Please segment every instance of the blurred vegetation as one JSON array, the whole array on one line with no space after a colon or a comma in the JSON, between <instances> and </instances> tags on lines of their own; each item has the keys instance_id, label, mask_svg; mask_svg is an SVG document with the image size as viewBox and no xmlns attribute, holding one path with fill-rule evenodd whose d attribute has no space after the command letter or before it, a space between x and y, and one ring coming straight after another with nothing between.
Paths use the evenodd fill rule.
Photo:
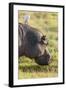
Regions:
<instances>
[{"instance_id":1,"label":"blurred vegetation","mask_svg":"<svg viewBox=\"0 0 66 90\"><path fill-rule=\"evenodd\" d=\"M29 25L30 25L36 28L44 34L46 34L47 37L49 42L48 48L50 52L52 57L51 60L52 61L50 65L45 66L45 65L43 66L37 65L34 60L33 58L32 60L27 57L24 56L20 57L19 61L19 65L18 70L19 68L18 77L19 79L32 78L37 78L52 77L57 77L58 75L58 13L56 12L28 12L28 15L30 15ZM23 18L25 14L26 11L23 11L19 10L18 13L18 22L20 23L24 23L24 19Z\"/></svg>"}]
</instances>

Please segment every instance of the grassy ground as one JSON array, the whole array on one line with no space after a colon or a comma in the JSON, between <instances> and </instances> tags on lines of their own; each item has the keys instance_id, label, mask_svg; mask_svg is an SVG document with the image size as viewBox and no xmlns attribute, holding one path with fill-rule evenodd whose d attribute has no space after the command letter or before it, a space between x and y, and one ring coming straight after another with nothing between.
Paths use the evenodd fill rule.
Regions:
<instances>
[{"instance_id":1,"label":"grassy ground","mask_svg":"<svg viewBox=\"0 0 66 90\"><path fill-rule=\"evenodd\" d=\"M29 24L34 27L38 28L42 33L47 35L49 43L48 48L50 52L52 57L51 59L52 63L51 61L50 65L44 66L46 65L42 66L36 64L34 59L30 59L30 58L24 56L20 57L19 61L18 72L18 78L21 79L33 78L37 78L52 77L57 77L58 75L58 37L57 33L58 35L58 31L57 27L58 29L58 25L57 21L58 23L57 19L58 21L57 17L58 19L58 14L56 13L42 12L29 12L30 18ZM19 11L18 14L18 22L23 23L24 23L23 17L25 13L25 11Z\"/></svg>"}]
</instances>

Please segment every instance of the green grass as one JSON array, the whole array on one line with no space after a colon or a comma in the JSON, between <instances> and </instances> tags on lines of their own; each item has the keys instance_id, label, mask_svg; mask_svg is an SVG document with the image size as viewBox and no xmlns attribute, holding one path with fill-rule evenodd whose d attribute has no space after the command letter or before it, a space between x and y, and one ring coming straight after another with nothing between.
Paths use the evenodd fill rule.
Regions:
<instances>
[{"instance_id":1,"label":"green grass","mask_svg":"<svg viewBox=\"0 0 66 90\"><path fill-rule=\"evenodd\" d=\"M53 77L57 77L58 75L58 22L57 24L58 20L58 15L55 11L55 13L50 12L52 13L46 12L40 12L42 13L38 12L29 12L29 14L31 17L29 22L29 26L30 25L34 27L38 28L38 30L40 30L44 35L45 33L47 37L49 42L48 48L51 54L52 58L51 57L51 62L50 64L45 66L46 65L42 66L41 66L37 64L36 64L34 59L31 59L27 57L23 56L19 58L18 73L18 79L23 79L34 78L38 78ZM18 14L18 22L23 23L24 23L23 16L25 15L25 11L19 11Z\"/></svg>"},{"instance_id":2,"label":"green grass","mask_svg":"<svg viewBox=\"0 0 66 90\"><path fill-rule=\"evenodd\" d=\"M21 79L32 78L36 78L49 77L56 77L58 73L56 72L58 72L57 69L58 68L57 63L56 61L53 61L50 65L44 66L37 65L34 60L33 58L32 60L24 56L23 55L20 59L19 65L18 70L19 68L19 74L18 72L19 76L18 78Z\"/></svg>"}]
</instances>

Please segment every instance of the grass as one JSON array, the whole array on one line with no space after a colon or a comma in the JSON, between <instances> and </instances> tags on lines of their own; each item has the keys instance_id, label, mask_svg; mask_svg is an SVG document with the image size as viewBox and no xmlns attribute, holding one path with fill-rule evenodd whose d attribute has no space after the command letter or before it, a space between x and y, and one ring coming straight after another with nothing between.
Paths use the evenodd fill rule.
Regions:
<instances>
[{"instance_id":1,"label":"grass","mask_svg":"<svg viewBox=\"0 0 66 90\"><path fill-rule=\"evenodd\" d=\"M40 30L44 35L45 33L47 37L49 42L48 48L51 54L52 58L51 57L51 62L50 64L45 66L46 65L42 66L41 66L37 64L36 64L34 59L31 59L25 56L23 56L19 58L18 71L18 79L23 79L34 78L38 78L53 77L57 77L58 75L58 22L57 24L58 20L57 22L58 15L55 11L55 13L50 12L52 13L48 12L40 12L42 13L38 12L28 12L31 17L29 23L31 26L38 28L38 30ZM25 11L20 11L19 9L18 14L18 22L23 23L24 23L23 16L25 15Z\"/></svg>"},{"instance_id":2,"label":"grass","mask_svg":"<svg viewBox=\"0 0 66 90\"><path fill-rule=\"evenodd\" d=\"M47 77L57 77L58 72L57 69L58 69L57 62L55 61L53 61L50 65L44 66L37 65L34 60L33 58L32 60L24 56L23 55L20 59L19 65L18 69L19 67L19 74L18 72L19 76L18 78L21 79L33 78L37 78L40 77L38 78Z\"/></svg>"},{"instance_id":3,"label":"grass","mask_svg":"<svg viewBox=\"0 0 66 90\"><path fill-rule=\"evenodd\" d=\"M19 74L18 72L19 76L18 78L21 79L33 78L37 78L40 77L38 78L47 77L56 77L57 75L57 71L58 73L57 68L58 68L57 63L56 61L52 61L54 62L49 65L45 66L43 66L37 65L34 60L33 58L32 60L24 56L23 55L20 59L19 65L18 69L19 67Z\"/></svg>"}]
</instances>

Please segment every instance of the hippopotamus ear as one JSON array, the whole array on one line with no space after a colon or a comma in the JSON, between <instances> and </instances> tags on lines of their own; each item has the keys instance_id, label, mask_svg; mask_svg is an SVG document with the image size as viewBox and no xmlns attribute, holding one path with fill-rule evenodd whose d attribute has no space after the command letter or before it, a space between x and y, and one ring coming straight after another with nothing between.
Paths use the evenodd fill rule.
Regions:
<instances>
[{"instance_id":1,"label":"hippopotamus ear","mask_svg":"<svg viewBox=\"0 0 66 90\"><path fill-rule=\"evenodd\" d=\"M41 38L41 44L48 45L48 41L46 37L46 35L43 35Z\"/></svg>"},{"instance_id":2,"label":"hippopotamus ear","mask_svg":"<svg viewBox=\"0 0 66 90\"><path fill-rule=\"evenodd\" d=\"M44 40L46 39L46 35L44 35L40 38Z\"/></svg>"}]
</instances>

